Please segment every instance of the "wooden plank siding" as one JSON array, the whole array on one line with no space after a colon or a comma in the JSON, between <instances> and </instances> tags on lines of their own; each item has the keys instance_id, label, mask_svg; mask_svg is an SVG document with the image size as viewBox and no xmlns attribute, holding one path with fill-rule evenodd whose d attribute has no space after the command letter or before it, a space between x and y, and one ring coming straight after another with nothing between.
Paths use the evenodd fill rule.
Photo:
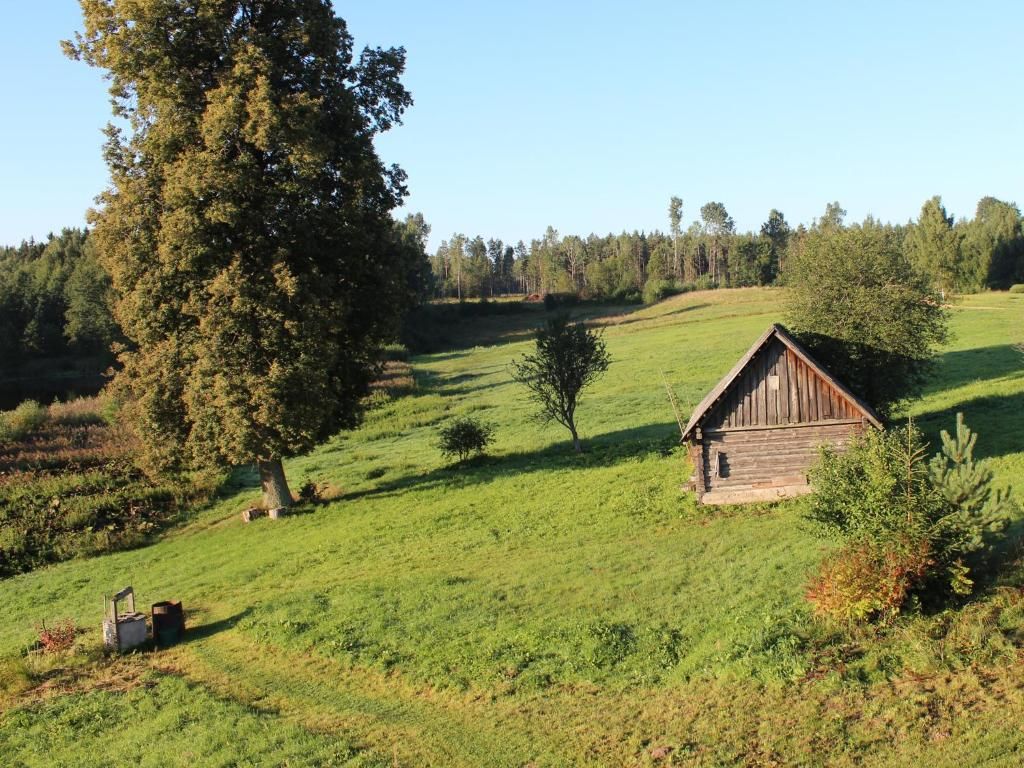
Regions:
<instances>
[{"instance_id":1,"label":"wooden plank siding","mask_svg":"<svg viewBox=\"0 0 1024 768\"><path fill-rule=\"evenodd\" d=\"M807 472L824 444L842 451L852 438L869 426L882 427L876 413L827 371L782 327L775 324L764 333L721 381L705 397L691 415L683 433L695 471L692 484L702 503L736 503L779 498L808 491Z\"/></svg>"},{"instance_id":2,"label":"wooden plank siding","mask_svg":"<svg viewBox=\"0 0 1024 768\"><path fill-rule=\"evenodd\" d=\"M779 424L804 424L861 418L857 407L777 340L773 340L749 365L728 392L703 420L703 429L773 426Z\"/></svg>"}]
</instances>

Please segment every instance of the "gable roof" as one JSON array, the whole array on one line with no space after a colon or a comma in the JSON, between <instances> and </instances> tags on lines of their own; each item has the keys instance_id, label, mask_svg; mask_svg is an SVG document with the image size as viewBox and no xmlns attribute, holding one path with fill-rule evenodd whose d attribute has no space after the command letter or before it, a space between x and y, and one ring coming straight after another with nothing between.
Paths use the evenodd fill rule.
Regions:
<instances>
[{"instance_id":1,"label":"gable roof","mask_svg":"<svg viewBox=\"0 0 1024 768\"><path fill-rule=\"evenodd\" d=\"M757 339L744 356L740 359L729 373L706 395L693 412L682 435L682 440L687 440L704 417L726 393L760 351L775 338L788 348L810 368L851 402L869 422L879 429L882 425L880 418L875 411L837 380L800 345L782 325L775 323Z\"/></svg>"}]
</instances>

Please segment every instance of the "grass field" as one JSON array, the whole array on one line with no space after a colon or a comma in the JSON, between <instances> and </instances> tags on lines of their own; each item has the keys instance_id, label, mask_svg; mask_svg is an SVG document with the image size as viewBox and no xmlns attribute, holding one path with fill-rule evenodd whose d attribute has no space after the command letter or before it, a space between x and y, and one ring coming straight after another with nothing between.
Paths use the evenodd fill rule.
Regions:
<instances>
[{"instance_id":1,"label":"grass field","mask_svg":"<svg viewBox=\"0 0 1024 768\"><path fill-rule=\"evenodd\" d=\"M364 426L287 465L293 489L306 480L329 484L339 497L280 521L241 522L238 513L255 499L255 477L240 474L236 491L154 546L50 567L0 582L0 761L14 765L156 765L563 766L586 765L1020 765L1024 760L1024 577L1018 520L998 572L971 602L934 615L910 617L885 631L838 632L812 621L802 595L809 575L827 548L802 521L798 501L759 507L700 509L681 487L690 472L661 380L663 371L685 406L692 407L772 321L780 320L780 290L744 289L690 294L650 307L587 311L603 327L614 365L584 400L578 415L587 453L574 455L562 430L540 426L506 370L542 311L482 319L463 331L455 350L412 359L416 388L371 412ZM962 409L999 481L1024 496L1024 360L1012 345L1024 338L1024 295L988 294L964 299L952 312L953 337L925 397L909 409L933 441ZM189 640L178 646L110 661L97 652L102 594L132 582L142 603L181 598L189 613ZM459 470L446 467L436 447L438 424L471 412L497 427L492 455ZM68 655L29 654L36 622L64 617L88 628Z\"/></svg>"}]
</instances>

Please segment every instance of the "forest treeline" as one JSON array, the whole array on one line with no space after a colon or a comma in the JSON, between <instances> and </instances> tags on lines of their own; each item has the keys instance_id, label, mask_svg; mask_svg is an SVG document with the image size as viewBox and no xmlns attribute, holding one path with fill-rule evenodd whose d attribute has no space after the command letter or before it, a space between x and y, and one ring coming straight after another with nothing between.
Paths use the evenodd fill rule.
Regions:
<instances>
[{"instance_id":1,"label":"forest treeline","mask_svg":"<svg viewBox=\"0 0 1024 768\"><path fill-rule=\"evenodd\" d=\"M586 236L560 235L552 226L528 245L454 234L428 258L425 248L430 229L422 214L412 214L396 224L396 247L415 249L421 256L407 262L423 265L402 278L416 295L466 299L512 294L574 294L581 298L629 301L656 300L675 292L698 288L770 285L784 282L787 259L799 255L810 233L845 228L845 212L838 202L828 204L822 216L808 226L791 224L774 208L757 232L739 233L724 204L712 201L699 209L700 218L682 229L683 202L674 197L669 204L669 230ZM0 360L8 377L27 361L75 358L112 362L111 346L122 338L111 313L110 280L96 258L87 230L68 228L42 242L28 240L16 246L0 247ZM1017 205L986 196L978 203L974 218L954 221L937 196L925 202L918 219L905 225L883 224L869 218L863 225L887 228L901 241L905 256L946 292L972 292L1024 282L1024 238L1021 213Z\"/></svg>"},{"instance_id":2,"label":"forest treeline","mask_svg":"<svg viewBox=\"0 0 1024 768\"><path fill-rule=\"evenodd\" d=\"M625 300L656 300L676 291L698 288L770 285L784 280L786 259L799 253L810 231L844 228L846 212L838 202L827 204L825 212L808 227L791 225L780 211L773 209L757 232L739 233L724 204L710 201L699 209L700 218L683 230L683 202L676 197L669 202L669 230L586 236L561 235L550 225L540 238L512 245L495 238L471 237L458 233L443 241L431 258L435 296L465 298L487 297L505 294L574 294L583 298ZM974 218L954 221L937 196L924 203L918 220L904 225L883 224L870 218L864 224L892 229L902 241L905 255L943 291L964 293L1009 286L1024 281L1024 240L1021 213L1017 205L986 196L978 203Z\"/></svg>"},{"instance_id":3,"label":"forest treeline","mask_svg":"<svg viewBox=\"0 0 1024 768\"><path fill-rule=\"evenodd\" d=\"M112 343L118 339L119 333L111 313L110 279L98 262L85 230L66 228L58 235L50 235L45 242L25 241L17 246L0 247L0 358L4 374L10 374L13 368L28 360L63 357L109 357Z\"/></svg>"},{"instance_id":4,"label":"forest treeline","mask_svg":"<svg viewBox=\"0 0 1024 768\"><path fill-rule=\"evenodd\" d=\"M125 341L112 314L113 297L110 277L98 261L88 229L64 228L59 235L50 234L45 241L26 240L15 246L0 246L0 380L23 373L26 363L33 363L32 376L49 375L87 360L86 368L98 373L114 361L112 345ZM425 250L429 227L421 214L412 214L395 224L394 246L414 253L404 262L412 265L408 274L398 276L408 291L418 297L426 297L433 287Z\"/></svg>"}]
</instances>

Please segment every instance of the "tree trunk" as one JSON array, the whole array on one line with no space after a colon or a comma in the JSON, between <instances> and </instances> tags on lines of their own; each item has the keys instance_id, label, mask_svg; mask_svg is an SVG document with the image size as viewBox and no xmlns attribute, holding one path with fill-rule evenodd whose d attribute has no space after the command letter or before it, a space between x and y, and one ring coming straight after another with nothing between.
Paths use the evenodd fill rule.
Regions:
<instances>
[{"instance_id":1,"label":"tree trunk","mask_svg":"<svg viewBox=\"0 0 1024 768\"><path fill-rule=\"evenodd\" d=\"M259 461L257 464L259 472L264 505L269 510L291 507L293 502L280 458L266 461Z\"/></svg>"},{"instance_id":2,"label":"tree trunk","mask_svg":"<svg viewBox=\"0 0 1024 768\"><path fill-rule=\"evenodd\" d=\"M569 428L572 436L575 452L580 453L582 452L582 447L581 442L574 424L570 424Z\"/></svg>"}]
</instances>

